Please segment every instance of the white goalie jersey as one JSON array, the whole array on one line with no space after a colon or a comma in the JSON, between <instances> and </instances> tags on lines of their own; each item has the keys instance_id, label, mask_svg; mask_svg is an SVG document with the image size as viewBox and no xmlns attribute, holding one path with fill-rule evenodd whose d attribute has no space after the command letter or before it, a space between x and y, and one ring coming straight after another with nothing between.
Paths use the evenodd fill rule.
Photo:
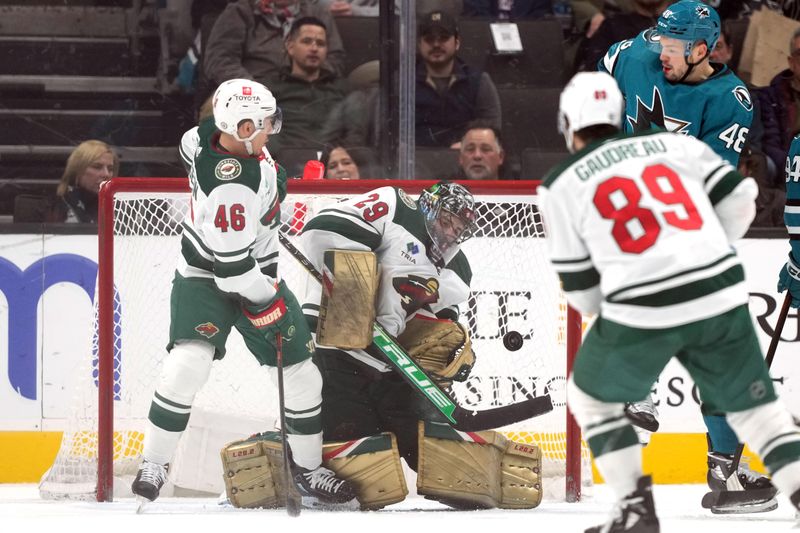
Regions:
<instances>
[{"instance_id":1,"label":"white goalie jersey","mask_svg":"<svg viewBox=\"0 0 800 533\"><path fill-rule=\"evenodd\" d=\"M687 136L662 131L630 136L620 135L585 148L551 171L539 189L540 203L547 231L551 260L560 277L570 304L583 313L601 313L604 318L633 327L646 328L670 327L717 315L747 302L743 268L731 243L745 233L755 213L756 183L750 178L745 178L703 143Z\"/></svg>"},{"instance_id":2,"label":"white goalie jersey","mask_svg":"<svg viewBox=\"0 0 800 533\"><path fill-rule=\"evenodd\" d=\"M456 320L458 316L458 306L467 303L472 273L466 256L456 247L444 262L434 263L426 252L430 244L423 216L416 202L398 187L383 187L323 209L306 224L300 239L300 248L318 270L322 270L324 251L335 249L375 252L379 266L379 289L376 306L376 319L389 333L396 336L403 331L407 320L416 313ZM314 323L318 315L321 289L318 284L311 284L306 294L303 311ZM389 371L388 366L361 350L351 350L350 355L381 371Z\"/></svg>"}]
</instances>

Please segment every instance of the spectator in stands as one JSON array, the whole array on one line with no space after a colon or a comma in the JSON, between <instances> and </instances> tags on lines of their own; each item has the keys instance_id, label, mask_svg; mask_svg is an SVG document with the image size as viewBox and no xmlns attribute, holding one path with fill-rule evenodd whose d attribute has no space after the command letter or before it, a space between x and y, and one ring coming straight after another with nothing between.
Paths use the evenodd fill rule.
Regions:
<instances>
[{"instance_id":1,"label":"spectator in stands","mask_svg":"<svg viewBox=\"0 0 800 533\"><path fill-rule=\"evenodd\" d=\"M351 89L350 93L330 112L322 129L321 137L326 144L333 145L354 146L367 146L376 147L378 140L378 104L380 76L379 71L379 62L375 60L363 64L355 68L348 76L348 85Z\"/></svg>"},{"instance_id":2,"label":"spectator in stands","mask_svg":"<svg viewBox=\"0 0 800 533\"><path fill-rule=\"evenodd\" d=\"M710 61L712 62L721 63L729 66L733 56L733 47L731 39L731 35L730 26L723 21L719 39L710 54Z\"/></svg>"},{"instance_id":3,"label":"spectator in stands","mask_svg":"<svg viewBox=\"0 0 800 533\"><path fill-rule=\"evenodd\" d=\"M593 71L597 69L597 64L614 43L627 39L636 37L640 32L655 25L659 16L673 0L632 0L632 11L622 11L611 14L603 19L602 23L592 35L583 39L576 52L575 67L577 71Z\"/></svg>"},{"instance_id":4,"label":"spectator in stands","mask_svg":"<svg viewBox=\"0 0 800 533\"><path fill-rule=\"evenodd\" d=\"M315 147L322 146L321 129L332 109L343 100L346 92L346 83L337 73L325 66L328 49L327 40L327 29L325 23L318 18L309 16L296 19L292 25L285 41L286 53L290 64L281 68L270 89L280 104L285 122L280 135L270 139L270 150L280 158L280 147Z\"/></svg>"},{"instance_id":5,"label":"spectator in stands","mask_svg":"<svg viewBox=\"0 0 800 533\"><path fill-rule=\"evenodd\" d=\"M349 152L342 146L336 146L325 150L322 157L322 161L326 168L325 175L325 179L354 180L360 179L360 173L359 166Z\"/></svg>"},{"instance_id":6,"label":"spectator in stands","mask_svg":"<svg viewBox=\"0 0 800 533\"><path fill-rule=\"evenodd\" d=\"M214 86L233 78L253 79L272 88L280 70L286 63L284 37L297 19L311 16L321 20L327 32L327 68L340 75L343 71L344 52L340 36L329 11L318 3L307 0L239 0L228 5L216 20L204 50L204 74Z\"/></svg>"},{"instance_id":7,"label":"spectator in stands","mask_svg":"<svg viewBox=\"0 0 800 533\"><path fill-rule=\"evenodd\" d=\"M101 184L118 175L119 167L118 157L111 147L105 143L97 140L88 140L77 146L70 155L56 193L62 202L56 204L56 222L86 222L93 223L97 222L98 206L98 195Z\"/></svg>"},{"instance_id":8,"label":"spectator in stands","mask_svg":"<svg viewBox=\"0 0 800 533\"><path fill-rule=\"evenodd\" d=\"M97 140L88 140L77 146L70 155L54 196L42 197L23 195L15 199L14 222L36 222L59 223L65 222L96 223L98 215L98 192L102 183L118 175L119 167L118 157L109 145Z\"/></svg>"},{"instance_id":9,"label":"spectator in stands","mask_svg":"<svg viewBox=\"0 0 800 533\"><path fill-rule=\"evenodd\" d=\"M456 147L470 122L476 120L484 120L496 128L501 128L501 113L499 96L496 87L487 73L473 69L457 57L460 41L456 19L444 11L433 11L423 16L418 26L418 56L416 74L416 106L415 111L416 143L420 146Z\"/></svg>"},{"instance_id":10,"label":"spectator in stands","mask_svg":"<svg viewBox=\"0 0 800 533\"><path fill-rule=\"evenodd\" d=\"M499 130L487 124L474 123L466 132L460 143L459 165L458 174L453 179L484 180L496 180L501 179L501 171L505 158L505 153L502 147Z\"/></svg>"},{"instance_id":11,"label":"spectator in stands","mask_svg":"<svg viewBox=\"0 0 800 533\"><path fill-rule=\"evenodd\" d=\"M530 19L540 18L553 14L552 0L464 0L463 7L462 16L471 17L490 17L493 19L505 20Z\"/></svg>"},{"instance_id":12,"label":"spectator in stands","mask_svg":"<svg viewBox=\"0 0 800 533\"><path fill-rule=\"evenodd\" d=\"M769 86L758 92L763 128L762 148L769 158L771 163L777 170L778 177L777 181L783 183L783 170L790 143L793 137L800 132L800 74L800 28L792 34L789 45L788 68L777 74L772 80Z\"/></svg>"},{"instance_id":13,"label":"spectator in stands","mask_svg":"<svg viewBox=\"0 0 800 533\"><path fill-rule=\"evenodd\" d=\"M328 9L332 16L336 17L347 16L360 16L375 17L379 16L379 0L319 0L320 4Z\"/></svg>"}]
</instances>

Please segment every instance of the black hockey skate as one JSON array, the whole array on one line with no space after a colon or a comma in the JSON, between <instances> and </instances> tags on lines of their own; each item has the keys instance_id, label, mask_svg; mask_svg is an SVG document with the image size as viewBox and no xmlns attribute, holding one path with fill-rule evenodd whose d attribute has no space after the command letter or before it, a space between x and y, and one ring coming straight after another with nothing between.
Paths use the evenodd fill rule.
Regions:
<instances>
[{"instance_id":1,"label":"black hockey skate","mask_svg":"<svg viewBox=\"0 0 800 533\"><path fill-rule=\"evenodd\" d=\"M294 465L294 479L297 489L300 494L303 507L348 510L357 510L360 505L357 499L355 489L349 481L338 477L330 470L321 466L313 470L310 470Z\"/></svg>"},{"instance_id":2,"label":"black hockey skate","mask_svg":"<svg viewBox=\"0 0 800 533\"><path fill-rule=\"evenodd\" d=\"M586 529L584 533L660 533L660 526L655 511L652 493L652 477L644 476L637 481L637 489L623 498L609 522L603 525Z\"/></svg>"},{"instance_id":3,"label":"black hockey skate","mask_svg":"<svg viewBox=\"0 0 800 533\"><path fill-rule=\"evenodd\" d=\"M625 406L625 414L629 421L635 426L650 432L655 432L659 430L658 412L653 401L652 394L648 394L646 398L637 402L627 403Z\"/></svg>"},{"instance_id":4,"label":"black hockey skate","mask_svg":"<svg viewBox=\"0 0 800 533\"><path fill-rule=\"evenodd\" d=\"M777 490L768 478L754 472L745 464L741 465L741 456L744 445L740 445L735 454L731 455L708 451L708 467L707 482L711 491L704 496L701 503L704 508L708 508L715 514L733 514L766 512L776 509L778 505L776 497Z\"/></svg>"},{"instance_id":5,"label":"black hockey skate","mask_svg":"<svg viewBox=\"0 0 800 533\"><path fill-rule=\"evenodd\" d=\"M169 465L163 465L145 460L143 460L139 467L136 477L132 484L131 489L134 494L150 501L153 501L158 498L160 490L166 481Z\"/></svg>"}]
</instances>

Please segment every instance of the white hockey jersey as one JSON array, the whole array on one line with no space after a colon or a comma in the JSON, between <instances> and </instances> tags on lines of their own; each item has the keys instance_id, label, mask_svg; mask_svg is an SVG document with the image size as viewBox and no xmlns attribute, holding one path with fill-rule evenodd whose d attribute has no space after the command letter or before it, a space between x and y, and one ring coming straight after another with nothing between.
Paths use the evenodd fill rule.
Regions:
<instances>
[{"instance_id":1,"label":"white hockey jersey","mask_svg":"<svg viewBox=\"0 0 800 533\"><path fill-rule=\"evenodd\" d=\"M279 213L279 181L275 163L266 148L257 157L243 158L222 151L217 143L219 135L211 119L185 133L181 141L180 154L188 172L191 190L191 211L182 224L182 250L177 269L179 274L185 277L213 278L220 289L226 292L237 293L257 303L262 300L265 293L274 294L272 287L277 276Z\"/></svg>"},{"instance_id":2,"label":"white hockey jersey","mask_svg":"<svg viewBox=\"0 0 800 533\"><path fill-rule=\"evenodd\" d=\"M393 187L383 187L323 209L307 223L300 238L300 248L318 270L322 270L324 251L334 249L373 251L377 256L380 280L376 311L377 320L392 336L403 332L407 320L417 312L454 320L458 318L458 306L468 302L472 273L466 256L458 249L451 250L447 258L435 265L426 253L430 243L423 216L416 202L401 189ZM303 310L313 323L318 316L321 288L315 283L307 293ZM352 356L381 371L388 371L390 367L360 349L347 352Z\"/></svg>"},{"instance_id":3,"label":"white hockey jersey","mask_svg":"<svg viewBox=\"0 0 800 533\"><path fill-rule=\"evenodd\" d=\"M684 135L662 132L652 132L636 135L616 136L585 148L551 171L539 189L540 205L547 230L551 260L560 277L569 303L583 313L600 313L606 319L637 328L664 328L692 322L717 315L747 302L743 267L730 243L745 233L754 216L757 187L752 178L745 178L701 141Z\"/></svg>"}]
</instances>

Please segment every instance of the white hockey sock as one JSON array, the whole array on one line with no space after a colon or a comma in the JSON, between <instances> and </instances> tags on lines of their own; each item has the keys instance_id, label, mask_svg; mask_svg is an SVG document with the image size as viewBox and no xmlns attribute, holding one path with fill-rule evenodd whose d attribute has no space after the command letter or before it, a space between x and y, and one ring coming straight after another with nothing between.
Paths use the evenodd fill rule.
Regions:
<instances>
[{"instance_id":1,"label":"white hockey sock","mask_svg":"<svg viewBox=\"0 0 800 533\"><path fill-rule=\"evenodd\" d=\"M322 379L320 372L310 358L300 363L284 367L284 393L286 413L287 437L295 463L303 468L314 469L322 463L322 431L321 427ZM277 385L277 369L270 367L270 374Z\"/></svg>"},{"instance_id":2,"label":"white hockey sock","mask_svg":"<svg viewBox=\"0 0 800 533\"><path fill-rule=\"evenodd\" d=\"M214 355L214 348L211 344L201 341L178 341L165 359L153 398L143 445L143 455L146 460L162 464L170 462L189 418L191 405L197 392L208 379Z\"/></svg>"},{"instance_id":3,"label":"white hockey sock","mask_svg":"<svg viewBox=\"0 0 800 533\"><path fill-rule=\"evenodd\" d=\"M624 415L624 404L603 402L592 397L581 390L570 377L567 388L567 395L569 406L582 429L584 437L592 450L597 467L607 483L611 486L619 499L636 490L638 480L642 475L641 446L631 424Z\"/></svg>"},{"instance_id":4,"label":"white hockey sock","mask_svg":"<svg viewBox=\"0 0 800 533\"><path fill-rule=\"evenodd\" d=\"M800 489L800 431L794 424L790 414L783 404L778 401L773 402L748 410L727 414L727 419L739 438L750 446L760 457L772 475L772 481L779 490L790 495Z\"/></svg>"}]
</instances>

